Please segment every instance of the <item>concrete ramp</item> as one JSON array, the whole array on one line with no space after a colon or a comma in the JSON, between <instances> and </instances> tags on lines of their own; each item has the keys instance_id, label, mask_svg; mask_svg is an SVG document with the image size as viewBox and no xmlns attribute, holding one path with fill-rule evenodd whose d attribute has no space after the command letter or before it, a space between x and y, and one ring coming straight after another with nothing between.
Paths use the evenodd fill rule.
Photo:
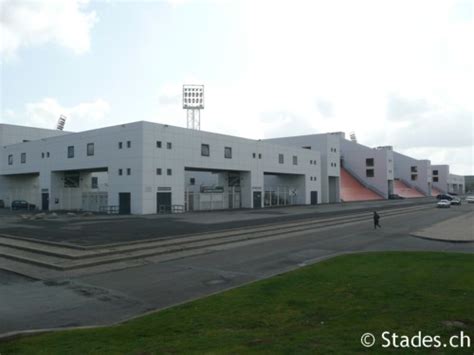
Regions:
<instances>
[{"instance_id":1,"label":"concrete ramp","mask_svg":"<svg viewBox=\"0 0 474 355\"><path fill-rule=\"evenodd\" d=\"M434 196L435 197L440 194L442 194L444 193L440 190L434 187L432 187L431 192L431 196Z\"/></svg>"},{"instance_id":2,"label":"concrete ramp","mask_svg":"<svg viewBox=\"0 0 474 355\"><path fill-rule=\"evenodd\" d=\"M340 194L342 200L346 202L355 201L380 200L384 198L373 191L369 189L364 186L356 179L345 169L341 167L340 176L341 185Z\"/></svg>"},{"instance_id":3,"label":"concrete ramp","mask_svg":"<svg viewBox=\"0 0 474 355\"><path fill-rule=\"evenodd\" d=\"M394 194L396 194L404 198L412 198L423 197L425 196L415 189L410 187L403 182L399 180L395 179L397 180L394 180Z\"/></svg>"}]
</instances>

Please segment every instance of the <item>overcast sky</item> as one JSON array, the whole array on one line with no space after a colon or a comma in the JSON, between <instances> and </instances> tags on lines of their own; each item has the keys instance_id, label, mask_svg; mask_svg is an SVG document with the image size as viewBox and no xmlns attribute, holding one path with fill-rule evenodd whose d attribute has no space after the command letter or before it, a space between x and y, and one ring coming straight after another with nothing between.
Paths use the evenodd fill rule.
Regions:
<instances>
[{"instance_id":1,"label":"overcast sky","mask_svg":"<svg viewBox=\"0 0 474 355\"><path fill-rule=\"evenodd\" d=\"M359 142L369 146L392 145L395 150L419 159L430 159L433 164L448 163L453 173L473 175L474 135L473 121L474 103L474 0L446 1L393 0L353 1L209 1L174 0L166 1L44 1L0 0L0 61L1 69L0 122L54 128L59 114L67 114L66 129L76 131L140 120L186 126L186 116L181 107L181 88L183 83L205 84L205 104L201 125L203 130L252 138L263 138L334 131L355 132Z\"/></svg>"}]
</instances>

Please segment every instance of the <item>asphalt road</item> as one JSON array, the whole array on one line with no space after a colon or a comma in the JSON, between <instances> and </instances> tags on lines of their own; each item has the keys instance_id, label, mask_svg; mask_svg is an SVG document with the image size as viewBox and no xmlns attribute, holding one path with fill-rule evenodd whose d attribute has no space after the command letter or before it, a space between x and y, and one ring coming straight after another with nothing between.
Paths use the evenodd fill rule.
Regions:
<instances>
[{"instance_id":1,"label":"asphalt road","mask_svg":"<svg viewBox=\"0 0 474 355\"><path fill-rule=\"evenodd\" d=\"M0 283L0 333L34 329L109 324L152 310L164 308L280 273L342 253L380 251L446 251L474 253L474 243L450 243L411 237L410 232L432 225L437 222L472 212L474 205L464 205L443 210L434 208L404 215L385 218L381 220L382 229L374 230L370 218L366 222L337 226L315 231L306 231L275 240L211 248L208 253L191 257L116 271L92 275L51 283L20 278L15 281L13 275L8 276L9 282ZM466 227L466 233L472 233L472 224Z\"/></svg>"}]
</instances>

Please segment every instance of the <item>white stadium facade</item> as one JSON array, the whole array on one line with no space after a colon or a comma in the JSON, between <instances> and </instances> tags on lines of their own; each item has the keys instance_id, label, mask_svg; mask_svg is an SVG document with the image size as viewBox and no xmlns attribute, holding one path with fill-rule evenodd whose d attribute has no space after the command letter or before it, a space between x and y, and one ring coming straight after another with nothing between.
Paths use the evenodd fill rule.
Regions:
<instances>
[{"instance_id":1,"label":"white stadium facade","mask_svg":"<svg viewBox=\"0 0 474 355\"><path fill-rule=\"evenodd\" d=\"M399 196L406 198L430 196L442 193L464 193L464 177L449 173L449 165L433 165L427 160L419 160L397 153L391 146L371 148L346 139L342 132L260 140L254 140L149 122L141 121L76 133L4 124L0 124L0 199L7 208L15 200L24 200L36 205L38 210L77 210L129 214L144 214L241 208L257 208L383 199Z\"/></svg>"}]
</instances>

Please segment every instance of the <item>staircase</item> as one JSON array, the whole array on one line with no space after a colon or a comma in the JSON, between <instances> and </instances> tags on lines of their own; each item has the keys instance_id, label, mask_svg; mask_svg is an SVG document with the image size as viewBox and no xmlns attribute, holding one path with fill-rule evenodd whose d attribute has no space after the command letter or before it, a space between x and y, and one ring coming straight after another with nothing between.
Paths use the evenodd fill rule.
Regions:
<instances>
[{"instance_id":1,"label":"staircase","mask_svg":"<svg viewBox=\"0 0 474 355\"><path fill-rule=\"evenodd\" d=\"M383 197L365 186L357 179L345 168L341 167L340 174L341 183L340 186L340 194L341 198L344 202L357 201L379 200L383 200Z\"/></svg>"},{"instance_id":2,"label":"staircase","mask_svg":"<svg viewBox=\"0 0 474 355\"><path fill-rule=\"evenodd\" d=\"M404 198L411 198L424 197L424 194L414 188L411 187L400 179L395 179L394 182L394 194L396 194Z\"/></svg>"}]
</instances>

